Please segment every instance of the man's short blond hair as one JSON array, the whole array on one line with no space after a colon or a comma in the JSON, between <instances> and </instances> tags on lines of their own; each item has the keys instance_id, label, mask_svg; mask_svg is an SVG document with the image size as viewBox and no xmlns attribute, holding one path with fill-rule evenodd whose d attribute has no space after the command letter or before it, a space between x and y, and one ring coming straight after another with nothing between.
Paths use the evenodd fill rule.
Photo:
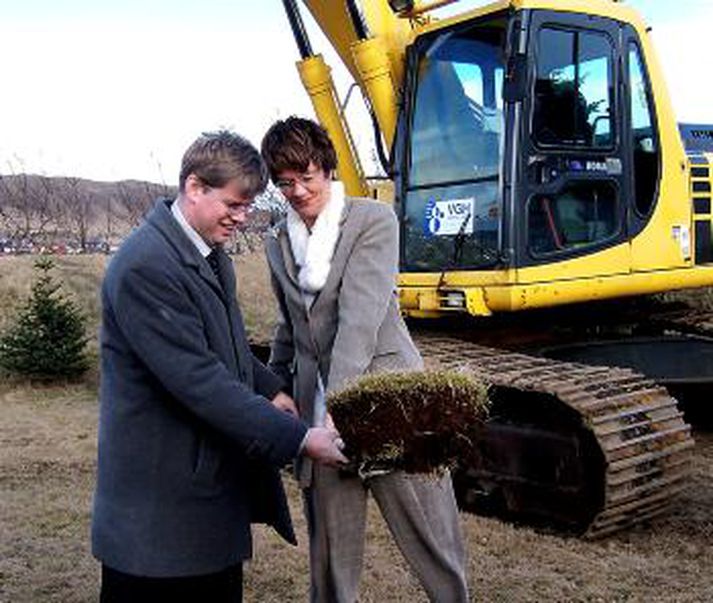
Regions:
<instances>
[{"instance_id":1,"label":"man's short blond hair","mask_svg":"<svg viewBox=\"0 0 713 603\"><path fill-rule=\"evenodd\" d=\"M187 178L192 174L208 187L220 189L236 178L240 183L243 194L252 198L265 190L268 178L266 167L257 149L243 137L227 130L204 133L192 143L183 156L179 180L179 191L184 192Z\"/></svg>"}]
</instances>

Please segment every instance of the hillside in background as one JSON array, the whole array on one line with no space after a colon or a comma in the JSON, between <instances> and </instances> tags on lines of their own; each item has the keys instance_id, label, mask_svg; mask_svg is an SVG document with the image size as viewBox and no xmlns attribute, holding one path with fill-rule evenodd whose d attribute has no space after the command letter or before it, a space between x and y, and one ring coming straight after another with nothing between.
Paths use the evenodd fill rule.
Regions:
<instances>
[{"instance_id":1,"label":"hillside in background","mask_svg":"<svg viewBox=\"0 0 713 603\"><path fill-rule=\"evenodd\" d=\"M108 250L139 223L156 198L175 195L177 189L165 185L133 180L113 182L100 182L74 177L51 177L27 174L0 175L0 250L5 253L21 253L45 251L62 252L86 252Z\"/></svg>"},{"instance_id":2,"label":"hillside in background","mask_svg":"<svg viewBox=\"0 0 713 603\"><path fill-rule=\"evenodd\" d=\"M76 253L109 252L117 246L127 233L138 226L158 197L176 197L178 187L135 180L125 180L114 182L102 182L67 176L55 177L27 174L0 175L0 254L41 253ZM239 252L245 248L253 250L263 232L274 220L281 207L280 200L271 189L259 198L249 224L237 235L228 251Z\"/></svg>"}]
</instances>

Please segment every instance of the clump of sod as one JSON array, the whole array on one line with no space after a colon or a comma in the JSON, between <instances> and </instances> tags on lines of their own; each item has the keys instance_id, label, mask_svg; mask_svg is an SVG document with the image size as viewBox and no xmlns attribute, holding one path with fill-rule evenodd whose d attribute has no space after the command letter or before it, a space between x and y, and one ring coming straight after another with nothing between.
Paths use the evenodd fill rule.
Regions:
<instances>
[{"instance_id":1,"label":"clump of sod","mask_svg":"<svg viewBox=\"0 0 713 603\"><path fill-rule=\"evenodd\" d=\"M329 410L345 443L347 456L364 470L385 469L401 469L415 473L428 473L453 464L457 458L472 455L476 441L487 415L488 403L486 386L467 374L451 371L422 371L418 372L392 372L367 375L340 391L330 395L327 401Z\"/></svg>"}]
</instances>

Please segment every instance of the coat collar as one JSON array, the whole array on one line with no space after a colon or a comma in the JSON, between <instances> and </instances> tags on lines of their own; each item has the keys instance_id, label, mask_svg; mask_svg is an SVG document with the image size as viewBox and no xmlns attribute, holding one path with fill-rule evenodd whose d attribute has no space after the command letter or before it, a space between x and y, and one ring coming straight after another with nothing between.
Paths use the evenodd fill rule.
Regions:
<instances>
[{"instance_id":1,"label":"coat collar","mask_svg":"<svg viewBox=\"0 0 713 603\"><path fill-rule=\"evenodd\" d=\"M280 249L283 265L288 276L299 290L298 273L298 269L291 247L287 227L286 219L283 219L274 227L273 236L277 239ZM347 219L353 205L349 197L345 197L345 201L339 222L339 226L340 232L335 245L334 257L336 255L342 237L343 227ZM327 284L331 278L328 275Z\"/></svg>"},{"instance_id":2,"label":"coat collar","mask_svg":"<svg viewBox=\"0 0 713 603\"><path fill-rule=\"evenodd\" d=\"M210 254L211 248L203 239L199 234L188 222L181 207L178 198L170 206L171 212L183 231L199 252L204 259Z\"/></svg>"},{"instance_id":3,"label":"coat collar","mask_svg":"<svg viewBox=\"0 0 713 603\"><path fill-rule=\"evenodd\" d=\"M183 264L196 270L200 276L214 287L221 295L226 291L230 296L235 287L234 275L228 266L229 258L222 252L218 254L219 260L220 272L225 288L221 285L205 259L194 244L183 230L181 226L171 212L172 199L158 199L147 219L147 223L156 228L175 250Z\"/></svg>"}]
</instances>

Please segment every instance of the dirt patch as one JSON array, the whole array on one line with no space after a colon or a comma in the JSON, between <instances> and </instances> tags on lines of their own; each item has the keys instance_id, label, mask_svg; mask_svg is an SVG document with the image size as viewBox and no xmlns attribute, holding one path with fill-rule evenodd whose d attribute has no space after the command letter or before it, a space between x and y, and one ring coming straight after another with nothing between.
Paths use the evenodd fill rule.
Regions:
<instances>
[{"instance_id":1,"label":"dirt patch","mask_svg":"<svg viewBox=\"0 0 713 603\"><path fill-rule=\"evenodd\" d=\"M458 459L471 458L475 452L473 436L482 430L488 410L487 390L484 385L466 374L453 371L411 371L368 374L328 397L327 406L346 445L345 454L363 470L397 468L416 473L428 473L455 464Z\"/></svg>"}]
</instances>

